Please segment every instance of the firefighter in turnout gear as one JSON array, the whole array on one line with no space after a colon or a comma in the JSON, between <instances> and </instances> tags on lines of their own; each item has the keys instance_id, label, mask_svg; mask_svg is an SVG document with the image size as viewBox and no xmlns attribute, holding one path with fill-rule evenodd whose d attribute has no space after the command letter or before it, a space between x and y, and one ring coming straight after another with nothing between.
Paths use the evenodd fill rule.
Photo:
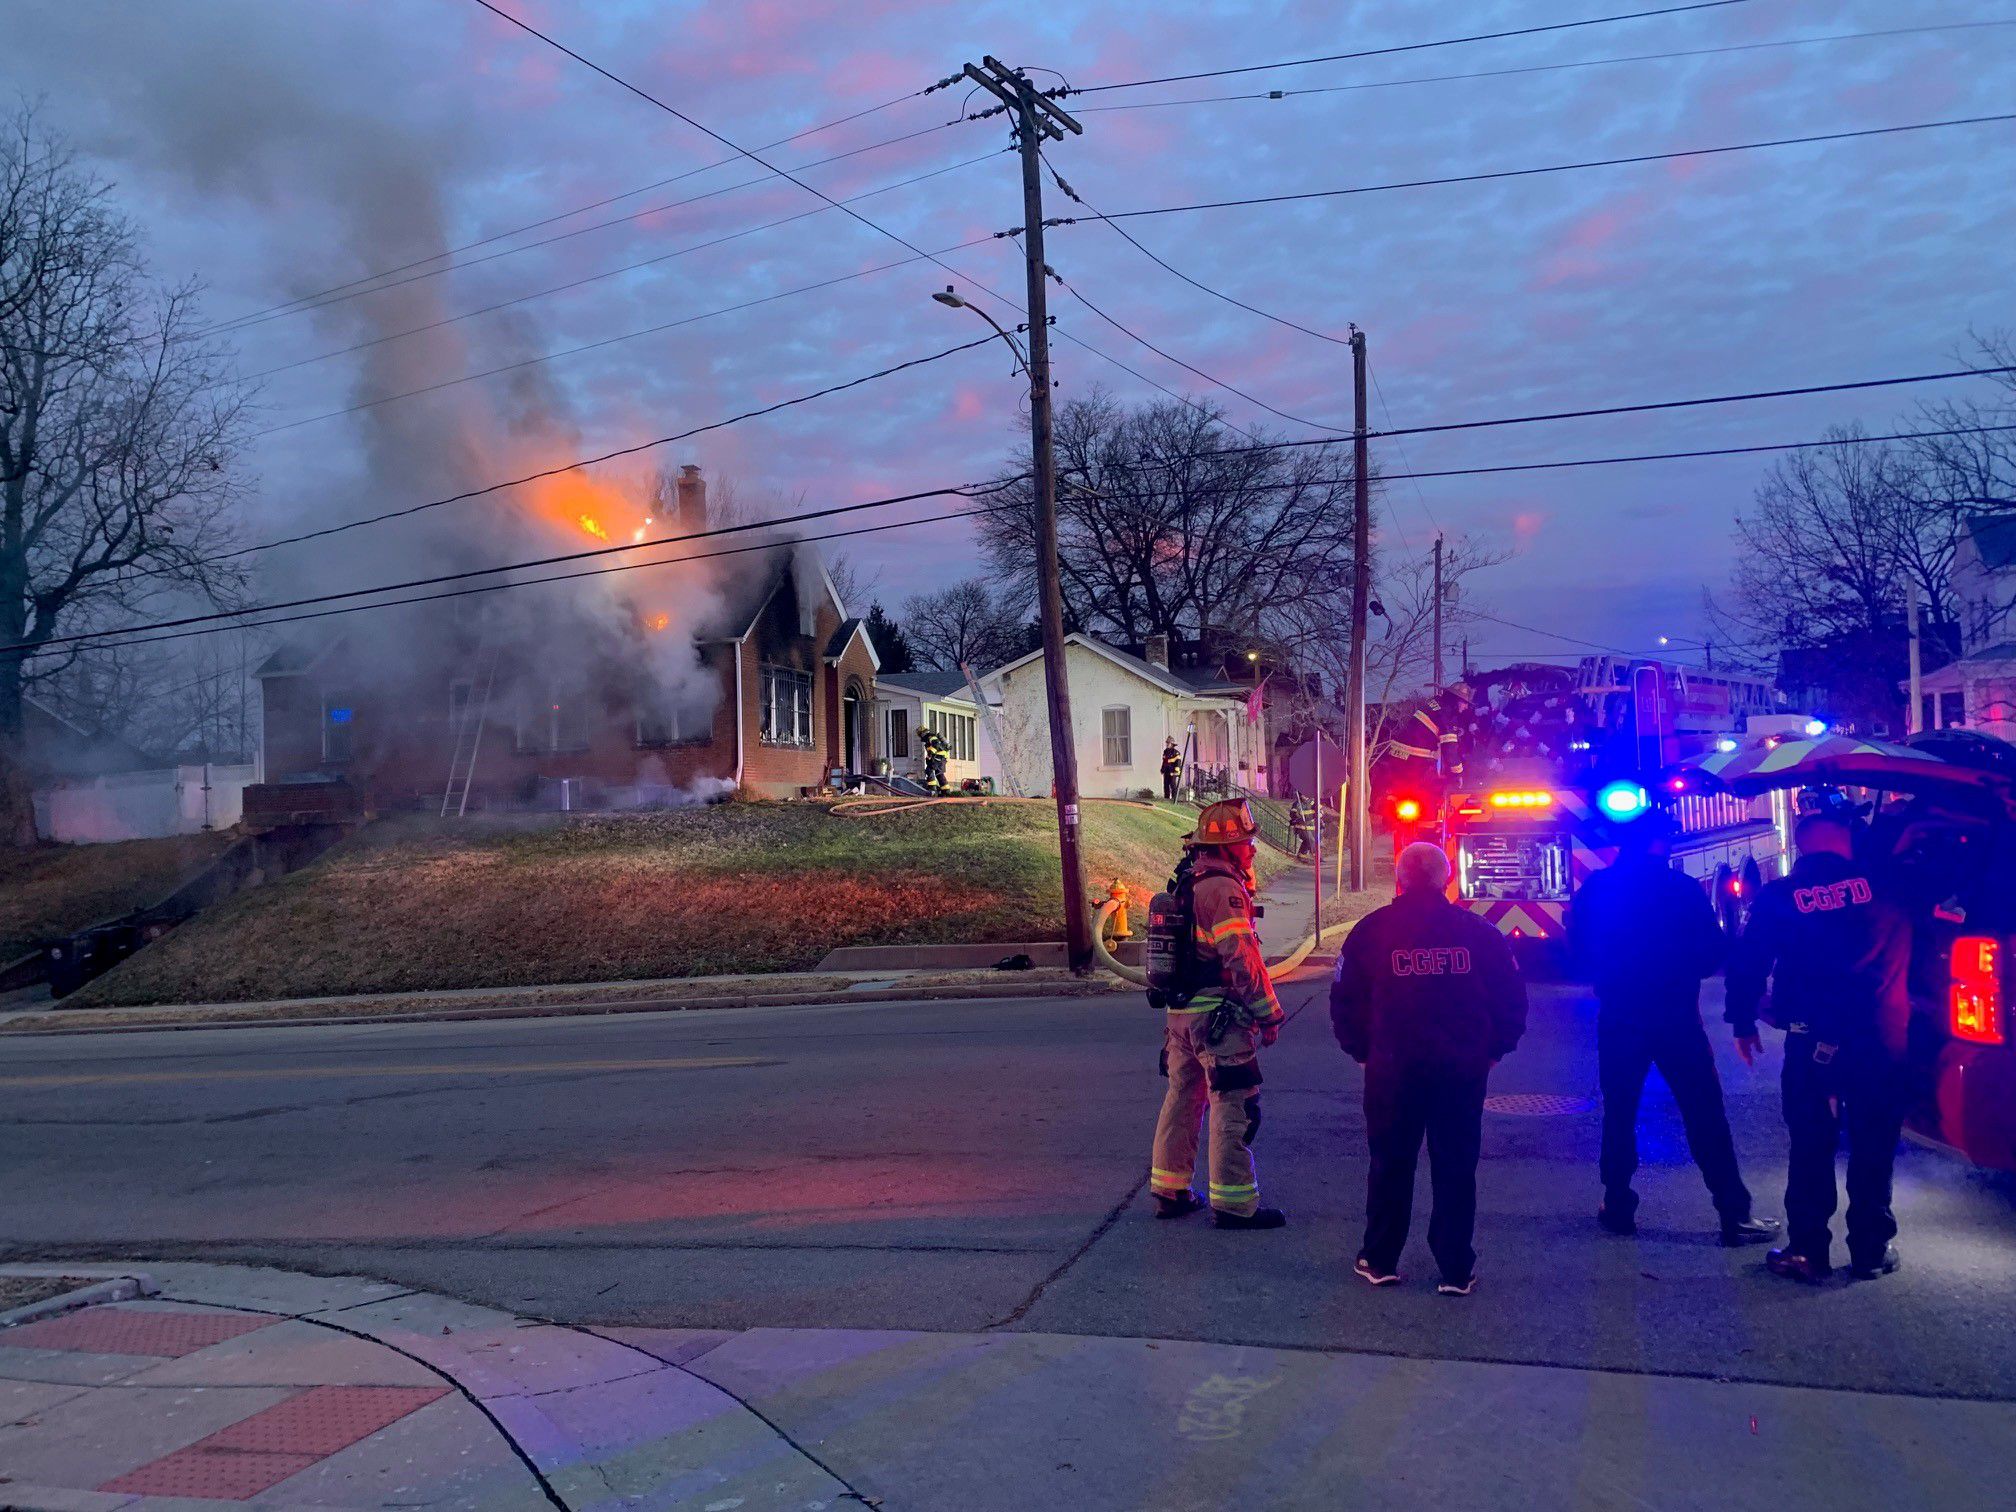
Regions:
<instances>
[{"instance_id":1,"label":"firefighter in turnout gear","mask_svg":"<svg viewBox=\"0 0 2016 1512\"><path fill-rule=\"evenodd\" d=\"M1169 1083L1156 1129L1151 1159L1150 1189L1160 1218L1180 1218L1204 1206L1191 1187L1201 1121L1209 1111L1208 1194L1218 1228L1271 1229L1286 1224L1282 1211L1260 1207L1251 1144L1261 1124L1259 1048L1273 1044L1283 1017L1256 935L1252 897L1255 821L1244 799L1213 803L1204 810L1167 895L1157 901L1171 914L1187 914L1188 949L1179 948L1166 987L1151 990L1151 1002L1165 1008L1164 1068ZM1151 910L1151 952L1156 923Z\"/></svg>"},{"instance_id":2,"label":"firefighter in turnout gear","mask_svg":"<svg viewBox=\"0 0 2016 1512\"><path fill-rule=\"evenodd\" d=\"M1290 825L1297 847L1297 858L1306 858L1313 855L1315 806L1297 791L1293 795L1290 808Z\"/></svg>"},{"instance_id":3,"label":"firefighter in turnout gear","mask_svg":"<svg viewBox=\"0 0 2016 1512\"><path fill-rule=\"evenodd\" d=\"M1160 760L1160 772L1163 788L1163 796L1166 801L1173 801L1177 798L1183 759L1174 737L1165 740L1165 747Z\"/></svg>"},{"instance_id":4,"label":"firefighter in turnout gear","mask_svg":"<svg viewBox=\"0 0 2016 1512\"><path fill-rule=\"evenodd\" d=\"M1354 1270L1374 1287L1399 1283L1398 1265L1410 1225L1417 1159L1426 1138L1434 1200L1427 1242L1441 1272L1438 1292L1467 1297L1475 1283L1473 1237L1483 1109L1489 1072L1523 1037L1527 996L1505 935L1444 897L1450 862L1441 848L1427 841L1407 845L1396 862L1397 898L1355 925L1339 954L1330 994L1331 1017L1338 1044L1365 1068L1364 1107L1370 1154L1366 1232Z\"/></svg>"},{"instance_id":5,"label":"firefighter in turnout gear","mask_svg":"<svg viewBox=\"0 0 2016 1512\"><path fill-rule=\"evenodd\" d=\"M1835 1154L1845 1127L1848 1147L1846 1231L1851 1273L1862 1280L1884 1275L1898 1268L1891 1182L1905 1103L1905 1053L1911 1013L1908 988L1912 928L1905 914L1879 894L1865 868L1853 861L1853 831L1839 816L1816 812L1801 819L1794 833L1799 855L1789 875L1761 889L1750 921L1732 954L1727 973L1727 1013L1747 1062L1758 1053L1757 1023L1768 977L1771 985L1771 1021L1784 1029L1783 1111L1790 1138L1785 1206L1787 1246L1769 1252L1766 1263L1774 1273L1813 1284L1831 1274L1829 1222L1836 1208Z\"/></svg>"},{"instance_id":6,"label":"firefighter in turnout gear","mask_svg":"<svg viewBox=\"0 0 2016 1512\"><path fill-rule=\"evenodd\" d=\"M946 776L950 749L941 732L927 724L920 734L919 739L924 757L924 771L922 784L931 794L943 796L950 792L950 786Z\"/></svg>"}]
</instances>

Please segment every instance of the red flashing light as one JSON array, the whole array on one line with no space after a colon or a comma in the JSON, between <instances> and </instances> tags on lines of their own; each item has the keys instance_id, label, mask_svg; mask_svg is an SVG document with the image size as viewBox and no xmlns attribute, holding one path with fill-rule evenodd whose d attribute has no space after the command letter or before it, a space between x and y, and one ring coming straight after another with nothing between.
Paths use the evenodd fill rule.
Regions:
<instances>
[{"instance_id":1,"label":"red flashing light","mask_svg":"<svg viewBox=\"0 0 2016 1512\"><path fill-rule=\"evenodd\" d=\"M2001 940L1991 936L1963 936L1955 940L1951 950L1950 1031L1955 1038L1971 1043L2000 1045L2006 1042L2000 971Z\"/></svg>"},{"instance_id":2,"label":"red flashing light","mask_svg":"<svg viewBox=\"0 0 2016 1512\"><path fill-rule=\"evenodd\" d=\"M1418 821L1422 812L1421 804L1417 800L1410 798L1402 798L1396 802L1394 810L1395 817L1402 822L1411 823Z\"/></svg>"}]
</instances>

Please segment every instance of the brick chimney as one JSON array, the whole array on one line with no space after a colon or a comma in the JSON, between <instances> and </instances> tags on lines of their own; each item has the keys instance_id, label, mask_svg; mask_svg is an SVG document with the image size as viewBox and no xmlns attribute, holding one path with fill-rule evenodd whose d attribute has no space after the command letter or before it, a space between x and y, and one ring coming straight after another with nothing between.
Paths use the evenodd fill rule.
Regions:
<instances>
[{"instance_id":1,"label":"brick chimney","mask_svg":"<svg viewBox=\"0 0 2016 1512\"><path fill-rule=\"evenodd\" d=\"M708 529L706 485L699 466L688 464L682 466L676 482L676 513L673 526L678 534L696 533Z\"/></svg>"},{"instance_id":2,"label":"brick chimney","mask_svg":"<svg viewBox=\"0 0 2016 1512\"><path fill-rule=\"evenodd\" d=\"M1146 638L1145 649L1145 660L1155 666L1168 670L1170 663L1170 637L1165 634L1152 634Z\"/></svg>"}]
</instances>

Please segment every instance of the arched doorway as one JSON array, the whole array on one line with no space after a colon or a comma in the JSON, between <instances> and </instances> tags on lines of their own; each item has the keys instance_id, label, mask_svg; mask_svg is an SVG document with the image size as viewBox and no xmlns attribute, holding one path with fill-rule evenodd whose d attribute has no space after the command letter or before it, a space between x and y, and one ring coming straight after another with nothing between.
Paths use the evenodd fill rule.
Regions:
<instances>
[{"instance_id":1,"label":"arched doorway","mask_svg":"<svg viewBox=\"0 0 2016 1512\"><path fill-rule=\"evenodd\" d=\"M849 773L862 773L868 770L870 755L869 721L867 717L868 704L865 691L858 680L850 679L843 694L842 703L842 743L840 753L841 764Z\"/></svg>"}]
</instances>

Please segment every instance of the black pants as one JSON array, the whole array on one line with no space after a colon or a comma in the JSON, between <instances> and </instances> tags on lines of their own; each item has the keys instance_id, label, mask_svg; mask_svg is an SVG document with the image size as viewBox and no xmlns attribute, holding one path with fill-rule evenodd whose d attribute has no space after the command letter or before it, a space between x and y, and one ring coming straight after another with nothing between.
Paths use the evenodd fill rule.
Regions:
<instances>
[{"instance_id":1,"label":"black pants","mask_svg":"<svg viewBox=\"0 0 2016 1512\"><path fill-rule=\"evenodd\" d=\"M1652 1016L1605 1008L1598 1018L1599 1076L1603 1100L1603 1123L1599 1172L1605 1191L1604 1205L1614 1216L1631 1217L1639 1202L1630 1182L1638 1167L1637 1120L1647 1073L1656 1065L1678 1106L1691 1155L1701 1171L1721 1220L1728 1225L1751 1217L1752 1198L1740 1174L1713 1053L1697 1011Z\"/></svg>"},{"instance_id":2,"label":"black pants","mask_svg":"<svg viewBox=\"0 0 2016 1512\"><path fill-rule=\"evenodd\" d=\"M1844 1127L1848 1145L1846 1230L1850 1263L1874 1265L1898 1232L1891 1206L1895 1154L1902 1127L1901 1075L1891 1061L1878 1054L1839 1050L1830 1063L1816 1063L1814 1036L1797 1032L1786 1037L1782 1084L1784 1115L1791 1137L1785 1205L1789 1248L1823 1265L1831 1263L1829 1222L1837 1206L1836 1156Z\"/></svg>"},{"instance_id":3,"label":"black pants","mask_svg":"<svg viewBox=\"0 0 2016 1512\"><path fill-rule=\"evenodd\" d=\"M1178 782L1179 778L1177 773L1165 772L1162 777L1163 787L1163 795L1165 800L1174 801L1177 797Z\"/></svg>"},{"instance_id":4,"label":"black pants","mask_svg":"<svg viewBox=\"0 0 2016 1512\"><path fill-rule=\"evenodd\" d=\"M1476 1261L1472 1244L1476 1207L1476 1173L1481 1147L1481 1122L1487 1078L1417 1066L1374 1066L1367 1068L1364 1103L1371 1157L1366 1230L1362 1253L1376 1270L1394 1272L1409 1232L1418 1157L1425 1136L1429 1157L1433 1204L1428 1235L1429 1246L1445 1279L1461 1282L1470 1278Z\"/></svg>"}]
</instances>

